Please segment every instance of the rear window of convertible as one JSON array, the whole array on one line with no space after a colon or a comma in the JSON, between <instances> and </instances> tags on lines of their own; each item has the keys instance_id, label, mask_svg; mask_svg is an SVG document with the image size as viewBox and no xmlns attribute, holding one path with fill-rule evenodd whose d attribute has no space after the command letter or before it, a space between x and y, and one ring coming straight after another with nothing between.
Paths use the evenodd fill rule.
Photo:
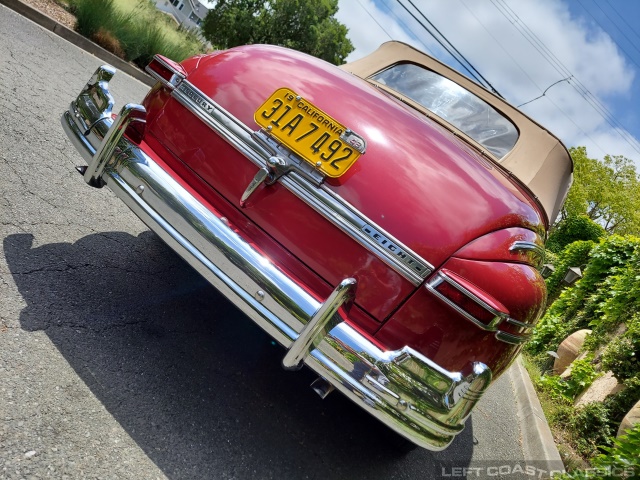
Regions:
<instances>
[{"instance_id":1,"label":"rear window of convertible","mask_svg":"<svg viewBox=\"0 0 640 480\"><path fill-rule=\"evenodd\" d=\"M418 103L480 144L498 158L504 157L514 146L518 138L518 130L512 122L486 102L456 83L432 71L414 64L397 64L369 78Z\"/></svg>"}]
</instances>

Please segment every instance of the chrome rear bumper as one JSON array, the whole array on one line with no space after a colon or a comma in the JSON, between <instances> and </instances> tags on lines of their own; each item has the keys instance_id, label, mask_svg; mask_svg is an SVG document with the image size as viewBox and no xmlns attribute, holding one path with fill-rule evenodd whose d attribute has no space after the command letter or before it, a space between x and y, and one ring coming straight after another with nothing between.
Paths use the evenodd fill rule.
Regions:
<instances>
[{"instance_id":1,"label":"chrome rear bumper","mask_svg":"<svg viewBox=\"0 0 640 480\"><path fill-rule=\"evenodd\" d=\"M350 302L355 294L355 279L344 279L324 302L315 297L261 253L214 209L185 189L146 153L122 135L131 122L144 122L144 107L127 104L115 120L111 116L113 98L109 92L108 82L115 72L107 66L99 68L62 118L63 128L89 166L82 170L86 182L96 187L107 186L144 222L212 284L276 340L289 350L283 361L285 368L293 369L305 364L340 391L391 428L420 446L433 450L443 450L463 428L465 420L491 381L491 371L482 363L470 363L464 372L449 372L408 346L396 351L383 350L349 324L347 319Z\"/></svg>"}]
</instances>

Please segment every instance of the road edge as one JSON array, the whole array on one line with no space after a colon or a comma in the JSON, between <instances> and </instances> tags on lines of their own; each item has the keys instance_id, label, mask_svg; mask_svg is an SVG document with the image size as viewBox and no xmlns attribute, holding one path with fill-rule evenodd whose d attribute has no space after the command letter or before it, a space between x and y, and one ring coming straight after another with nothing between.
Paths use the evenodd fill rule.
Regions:
<instances>
[{"instance_id":1,"label":"road edge","mask_svg":"<svg viewBox=\"0 0 640 480\"><path fill-rule=\"evenodd\" d=\"M525 461L535 463L536 467L549 473L564 471L562 459L559 452L532 382L522 362L523 357L519 356L508 371L514 387L517 404L517 414L521 428L522 445Z\"/></svg>"},{"instance_id":2,"label":"road edge","mask_svg":"<svg viewBox=\"0 0 640 480\"><path fill-rule=\"evenodd\" d=\"M45 14L25 3L19 0L0 0L0 4L4 5L19 14L25 17L89 53L97 57L149 86L153 86L156 82L153 78L141 70L116 56L74 31L64 26Z\"/></svg>"},{"instance_id":3,"label":"road edge","mask_svg":"<svg viewBox=\"0 0 640 480\"><path fill-rule=\"evenodd\" d=\"M545 416L532 383L520 357L519 356L508 371L515 391L517 406L517 414L521 429L522 445L525 461L535 462L538 467L549 472L563 470L563 464ZM149 86L153 86L156 82L152 77L77 33L62 25L33 7L18 0L0 0L0 3L91 54L107 62L118 69L141 81Z\"/></svg>"}]
</instances>

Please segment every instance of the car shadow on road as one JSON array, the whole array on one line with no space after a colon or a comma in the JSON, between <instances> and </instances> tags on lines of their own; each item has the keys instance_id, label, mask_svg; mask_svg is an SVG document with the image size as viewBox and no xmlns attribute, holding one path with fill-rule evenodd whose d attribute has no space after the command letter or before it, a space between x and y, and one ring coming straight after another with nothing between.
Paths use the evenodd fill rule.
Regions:
<instances>
[{"instance_id":1,"label":"car shadow on road","mask_svg":"<svg viewBox=\"0 0 640 480\"><path fill-rule=\"evenodd\" d=\"M473 452L472 420L447 451L435 453L420 449L404 453L396 435L338 393L321 400L308 386L314 378L311 371L286 372L279 366L284 351L149 231L136 236L121 232L107 232L88 235L74 243L58 243L33 247L33 236L26 234L11 235L4 240L4 254L16 284L27 305L19 315L22 328L28 331L43 330L86 385L141 448L169 478L436 478L443 463L468 466Z\"/></svg>"}]
</instances>

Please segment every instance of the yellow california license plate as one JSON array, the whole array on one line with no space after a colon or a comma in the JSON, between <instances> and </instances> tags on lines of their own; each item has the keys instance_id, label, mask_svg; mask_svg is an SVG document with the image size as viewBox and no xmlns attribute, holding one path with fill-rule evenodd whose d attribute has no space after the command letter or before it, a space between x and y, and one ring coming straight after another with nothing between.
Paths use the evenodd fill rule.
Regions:
<instances>
[{"instance_id":1,"label":"yellow california license plate","mask_svg":"<svg viewBox=\"0 0 640 480\"><path fill-rule=\"evenodd\" d=\"M256 122L287 147L328 176L333 178L342 176L354 163L365 149L364 140L308 101L302 98L290 89L281 88L271 95L267 100L256 112L254 116Z\"/></svg>"}]
</instances>

